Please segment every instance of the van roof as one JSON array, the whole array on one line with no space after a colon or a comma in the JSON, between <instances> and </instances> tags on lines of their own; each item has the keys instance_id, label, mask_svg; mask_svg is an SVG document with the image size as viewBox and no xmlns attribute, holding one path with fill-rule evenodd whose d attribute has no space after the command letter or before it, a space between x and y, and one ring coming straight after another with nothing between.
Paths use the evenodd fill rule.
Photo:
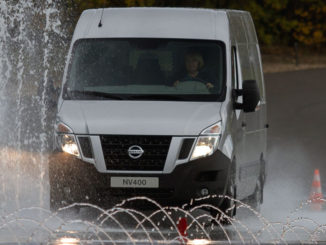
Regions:
<instances>
[{"instance_id":1,"label":"van roof","mask_svg":"<svg viewBox=\"0 0 326 245\"><path fill-rule=\"evenodd\" d=\"M87 10L82 13L75 30L73 41L84 38L176 38L197 39L220 40L226 42L229 40L229 31L228 12L248 13L244 11L232 10L218 10L190 8L134 8L117 8L95 9ZM102 26L98 27L101 19Z\"/></svg>"}]
</instances>

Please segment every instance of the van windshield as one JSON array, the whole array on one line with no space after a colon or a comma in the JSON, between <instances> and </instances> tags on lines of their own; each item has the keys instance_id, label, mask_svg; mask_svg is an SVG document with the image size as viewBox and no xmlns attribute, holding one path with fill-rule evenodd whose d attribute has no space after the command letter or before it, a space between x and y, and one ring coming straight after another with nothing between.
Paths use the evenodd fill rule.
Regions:
<instances>
[{"instance_id":1,"label":"van windshield","mask_svg":"<svg viewBox=\"0 0 326 245\"><path fill-rule=\"evenodd\" d=\"M73 100L161 100L184 101L224 101L225 91L225 44L219 41L176 39L131 38L115 39L83 39L76 42L73 48L72 56L68 70L67 81L64 87L63 98Z\"/></svg>"}]
</instances>

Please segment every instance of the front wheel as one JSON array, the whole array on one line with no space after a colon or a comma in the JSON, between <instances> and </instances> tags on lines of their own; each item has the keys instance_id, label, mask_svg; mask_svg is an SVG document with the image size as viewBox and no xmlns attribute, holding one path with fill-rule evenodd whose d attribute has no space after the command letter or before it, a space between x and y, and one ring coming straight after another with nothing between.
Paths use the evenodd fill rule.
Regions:
<instances>
[{"instance_id":1,"label":"front wheel","mask_svg":"<svg viewBox=\"0 0 326 245\"><path fill-rule=\"evenodd\" d=\"M86 168L88 163L84 163L66 154L60 152L54 154L50 156L49 161L49 174L50 196L50 211L55 212L59 209L75 203L83 202L87 202L90 195L90 186L92 186L91 182L87 181L87 173L90 172ZM72 209L76 209L78 212L78 208L76 204L76 208L70 208Z\"/></svg>"},{"instance_id":2,"label":"front wheel","mask_svg":"<svg viewBox=\"0 0 326 245\"><path fill-rule=\"evenodd\" d=\"M255 210L259 212L261 207L261 205L263 201L263 187L261 181L261 179L258 179L256 185L256 187L254 192L248 199L248 205L249 205Z\"/></svg>"},{"instance_id":3,"label":"front wheel","mask_svg":"<svg viewBox=\"0 0 326 245\"><path fill-rule=\"evenodd\" d=\"M231 171L229 177L225 195L222 203L220 207L220 209L223 213L218 212L217 210L213 209L210 210L210 213L213 218L212 223L217 224L216 220L219 220L221 224L227 225L231 224L231 220L236 214L236 202L235 202L237 195L237 189L235 183L235 168L231 168Z\"/></svg>"},{"instance_id":4,"label":"front wheel","mask_svg":"<svg viewBox=\"0 0 326 245\"><path fill-rule=\"evenodd\" d=\"M53 212L57 212L58 210L59 209L69 205L73 203L74 202L72 193L72 187L68 180L72 177L65 173L64 169L61 169L57 168L61 165L54 163L50 162L49 167L49 173L50 195L50 210Z\"/></svg>"}]
</instances>

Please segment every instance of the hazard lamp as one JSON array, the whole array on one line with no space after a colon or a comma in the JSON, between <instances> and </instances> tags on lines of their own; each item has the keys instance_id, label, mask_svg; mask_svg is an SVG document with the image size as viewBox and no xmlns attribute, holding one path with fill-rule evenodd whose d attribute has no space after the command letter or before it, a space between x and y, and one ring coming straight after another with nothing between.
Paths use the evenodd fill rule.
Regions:
<instances>
[{"instance_id":1,"label":"hazard lamp","mask_svg":"<svg viewBox=\"0 0 326 245\"><path fill-rule=\"evenodd\" d=\"M59 122L55 125L56 135L56 140L57 144L62 151L72 155L74 155L78 157L80 156L77 142L74 134L71 128L61 122Z\"/></svg>"},{"instance_id":2,"label":"hazard lamp","mask_svg":"<svg viewBox=\"0 0 326 245\"><path fill-rule=\"evenodd\" d=\"M213 154L217 148L221 133L221 122L219 122L203 130L200 136L197 138L196 145L192 153L191 159L189 160L196 160L196 159L209 156Z\"/></svg>"}]
</instances>

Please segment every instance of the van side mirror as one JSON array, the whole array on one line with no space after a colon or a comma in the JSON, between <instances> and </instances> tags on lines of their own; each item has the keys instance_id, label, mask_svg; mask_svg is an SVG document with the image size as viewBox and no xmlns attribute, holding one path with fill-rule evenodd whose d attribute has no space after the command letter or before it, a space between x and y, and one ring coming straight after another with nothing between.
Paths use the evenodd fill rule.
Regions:
<instances>
[{"instance_id":1,"label":"van side mirror","mask_svg":"<svg viewBox=\"0 0 326 245\"><path fill-rule=\"evenodd\" d=\"M234 90L234 95L237 96L243 96L243 103L234 103L234 109L239 109L244 111L245 112L254 112L260 100L260 96L259 91L257 84L255 80L245 80L243 83L243 89L241 90Z\"/></svg>"}]
</instances>

